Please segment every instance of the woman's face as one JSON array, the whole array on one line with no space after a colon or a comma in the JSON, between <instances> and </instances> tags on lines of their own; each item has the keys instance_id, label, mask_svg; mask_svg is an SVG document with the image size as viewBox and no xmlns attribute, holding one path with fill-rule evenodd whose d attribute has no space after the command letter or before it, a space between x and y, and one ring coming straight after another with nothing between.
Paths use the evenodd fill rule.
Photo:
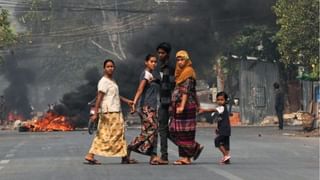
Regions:
<instances>
[{"instance_id":1,"label":"woman's face","mask_svg":"<svg viewBox=\"0 0 320 180\"><path fill-rule=\"evenodd\" d=\"M226 101L224 96L218 96L216 100L218 105L221 106L225 105Z\"/></svg>"},{"instance_id":2,"label":"woman's face","mask_svg":"<svg viewBox=\"0 0 320 180\"><path fill-rule=\"evenodd\" d=\"M111 62L107 62L104 68L105 73L108 75L112 75L114 71L115 67L113 63Z\"/></svg>"},{"instance_id":3,"label":"woman's face","mask_svg":"<svg viewBox=\"0 0 320 180\"><path fill-rule=\"evenodd\" d=\"M181 68L185 67L187 62L183 57L179 56L176 58L176 61L178 62L176 62L179 67Z\"/></svg>"},{"instance_id":4,"label":"woman's face","mask_svg":"<svg viewBox=\"0 0 320 180\"><path fill-rule=\"evenodd\" d=\"M157 62L157 61L156 57L150 57L145 63L146 67L151 70L154 70L156 68Z\"/></svg>"}]
</instances>

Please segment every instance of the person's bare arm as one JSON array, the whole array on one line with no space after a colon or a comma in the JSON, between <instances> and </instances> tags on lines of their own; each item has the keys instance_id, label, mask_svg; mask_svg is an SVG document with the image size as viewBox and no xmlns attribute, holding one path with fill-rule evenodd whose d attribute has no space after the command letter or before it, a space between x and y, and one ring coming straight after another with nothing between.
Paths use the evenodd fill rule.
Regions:
<instances>
[{"instance_id":1,"label":"person's bare arm","mask_svg":"<svg viewBox=\"0 0 320 180\"><path fill-rule=\"evenodd\" d=\"M130 106L132 106L133 102L133 101L129 99L122 96L120 96L120 99L121 101L126 103Z\"/></svg>"},{"instance_id":2,"label":"person's bare arm","mask_svg":"<svg viewBox=\"0 0 320 180\"><path fill-rule=\"evenodd\" d=\"M218 112L217 109L212 108L214 109L210 108L211 109L204 109L200 107L198 112L200 113L198 114L204 113L217 112Z\"/></svg>"},{"instance_id":3,"label":"person's bare arm","mask_svg":"<svg viewBox=\"0 0 320 180\"><path fill-rule=\"evenodd\" d=\"M100 91L98 91L95 105L94 109L94 113L91 118L93 121L96 121L98 117L99 108L100 108L102 100L105 94L106 93L104 93Z\"/></svg>"},{"instance_id":4,"label":"person's bare arm","mask_svg":"<svg viewBox=\"0 0 320 180\"><path fill-rule=\"evenodd\" d=\"M185 107L187 100L188 95L184 93L182 96L181 101L181 103L179 107L178 106L176 110L177 114L178 114L182 113Z\"/></svg>"},{"instance_id":5,"label":"person's bare arm","mask_svg":"<svg viewBox=\"0 0 320 180\"><path fill-rule=\"evenodd\" d=\"M132 106L132 113L136 111L135 107L137 103L137 102L141 96L146 85L147 81L148 80L144 80L140 81L140 82L134 98Z\"/></svg>"}]
</instances>

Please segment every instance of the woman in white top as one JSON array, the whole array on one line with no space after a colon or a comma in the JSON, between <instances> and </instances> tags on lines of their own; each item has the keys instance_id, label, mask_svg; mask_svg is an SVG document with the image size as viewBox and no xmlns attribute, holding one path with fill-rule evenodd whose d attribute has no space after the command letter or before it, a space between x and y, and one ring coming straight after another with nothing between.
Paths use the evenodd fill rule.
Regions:
<instances>
[{"instance_id":1,"label":"woman in white top","mask_svg":"<svg viewBox=\"0 0 320 180\"><path fill-rule=\"evenodd\" d=\"M85 157L85 160L90 164L101 164L93 156L98 155L108 157L122 157L122 163L126 163L127 148L127 144L125 138L124 121L121 109L120 100L127 103L130 107L134 102L130 100L119 95L119 89L117 84L113 79L113 74L115 67L114 61L108 59L104 61L104 76L100 80L98 84L98 91L94 111L94 113L91 118L92 121L97 121L98 117L99 117L98 129L89 151Z\"/></svg>"}]
</instances>

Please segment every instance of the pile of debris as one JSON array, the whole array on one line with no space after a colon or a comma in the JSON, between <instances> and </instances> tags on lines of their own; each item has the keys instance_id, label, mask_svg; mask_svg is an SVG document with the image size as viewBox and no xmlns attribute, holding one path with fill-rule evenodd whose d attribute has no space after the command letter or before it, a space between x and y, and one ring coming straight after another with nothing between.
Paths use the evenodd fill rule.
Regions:
<instances>
[{"instance_id":1,"label":"pile of debris","mask_svg":"<svg viewBox=\"0 0 320 180\"><path fill-rule=\"evenodd\" d=\"M44 116L44 117L39 119L26 121L20 122L16 122L14 126L18 128L19 132L24 132L28 131L35 132L54 131L71 131L75 129L75 128L66 116L56 114L52 111L48 111Z\"/></svg>"},{"instance_id":2,"label":"pile of debris","mask_svg":"<svg viewBox=\"0 0 320 180\"><path fill-rule=\"evenodd\" d=\"M296 113L284 114L284 124L287 125L298 125L302 126L304 130L309 131L310 131L318 127L319 125L319 119L316 119L311 113L305 112L294 112ZM261 126L276 125L278 124L278 118L275 116L266 116L260 124Z\"/></svg>"}]
</instances>

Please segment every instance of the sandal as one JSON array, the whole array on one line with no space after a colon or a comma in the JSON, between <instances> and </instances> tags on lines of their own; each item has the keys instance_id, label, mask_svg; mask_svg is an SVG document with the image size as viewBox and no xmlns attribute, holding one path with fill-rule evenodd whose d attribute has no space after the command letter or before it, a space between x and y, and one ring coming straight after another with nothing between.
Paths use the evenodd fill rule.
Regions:
<instances>
[{"instance_id":1,"label":"sandal","mask_svg":"<svg viewBox=\"0 0 320 180\"><path fill-rule=\"evenodd\" d=\"M161 165L168 165L169 163L169 161L168 160L164 160L160 158L159 160L158 158L158 164Z\"/></svg>"},{"instance_id":2,"label":"sandal","mask_svg":"<svg viewBox=\"0 0 320 180\"><path fill-rule=\"evenodd\" d=\"M177 165L190 165L191 163L191 162L183 159L179 159L177 160L172 164Z\"/></svg>"},{"instance_id":3,"label":"sandal","mask_svg":"<svg viewBox=\"0 0 320 180\"><path fill-rule=\"evenodd\" d=\"M85 158L85 159L87 162L85 163L92 165L101 165L101 164L98 160L94 159Z\"/></svg>"},{"instance_id":4,"label":"sandal","mask_svg":"<svg viewBox=\"0 0 320 180\"><path fill-rule=\"evenodd\" d=\"M124 158L126 159L122 159L121 164L137 164L138 162L138 161L134 159L130 159Z\"/></svg>"},{"instance_id":5,"label":"sandal","mask_svg":"<svg viewBox=\"0 0 320 180\"><path fill-rule=\"evenodd\" d=\"M224 156L219 162L219 164L223 164L221 165L226 164L230 164L230 162L231 156Z\"/></svg>"},{"instance_id":6,"label":"sandal","mask_svg":"<svg viewBox=\"0 0 320 180\"><path fill-rule=\"evenodd\" d=\"M159 158L157 156L153 156L153 158L152 156L149 162L150 165L159 165L160 163L159 162Z\"/></svg>"},{"instance_id":7,"label":"sandal","mask_svg":"<svg viewBox=\"0 0 320 180\"><path fill-rule=\"evenodd\" d=\"M156 160L152 160L148 163L151 165L159 165L159 162Z\"/></svg>"}]
</instances>

